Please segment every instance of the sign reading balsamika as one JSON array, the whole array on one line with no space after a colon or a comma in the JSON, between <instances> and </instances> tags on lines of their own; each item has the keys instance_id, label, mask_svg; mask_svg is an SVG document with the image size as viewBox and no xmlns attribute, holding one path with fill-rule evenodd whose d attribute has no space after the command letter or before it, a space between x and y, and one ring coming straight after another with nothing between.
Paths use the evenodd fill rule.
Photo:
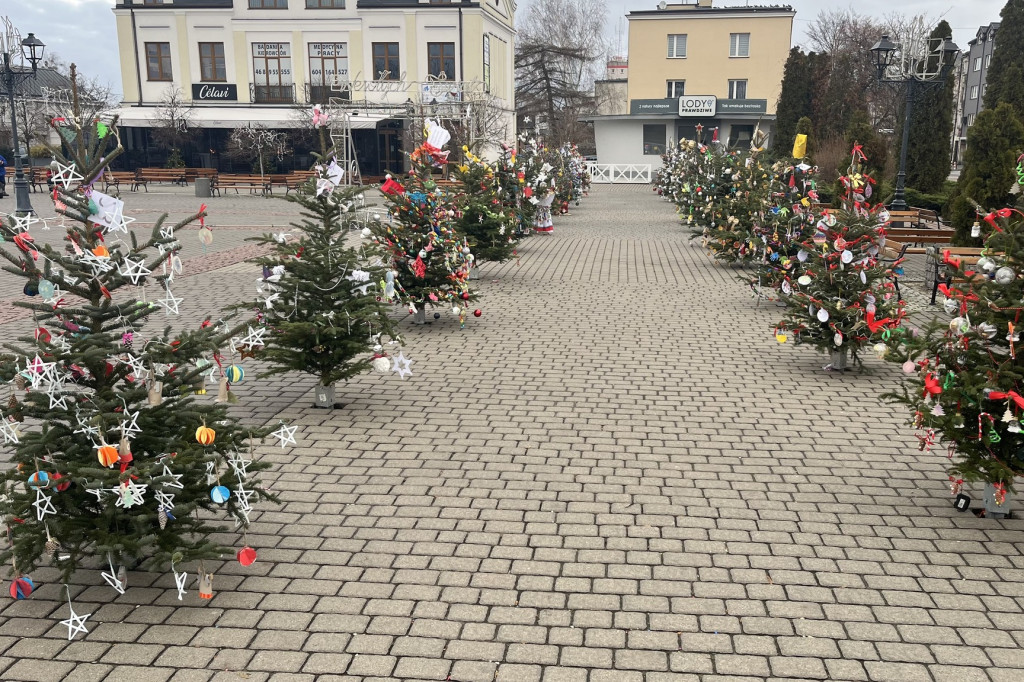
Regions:
<instances>
[{"instance_id":1,"label":"sign reading balsamika","mask_svg":"<svg viewBox=\"0 0 1024 682\"><path fill-rule=\"evenodd\" d=\"M210 84L192 84L192 99L195 101L237 101L237 86L234 84Z\"/></svg>"},{"instance_id":2,"label":"sign reading balsamika","mask_svg":"<svg viewBox=\"0 0 1024 682\"><path fill-rule=\"evenodd\" d=\"M678 115L681 117L712 117L716 115L717 111L717 96L682 96L678 98Z\"/></svg>"}]
</instances>

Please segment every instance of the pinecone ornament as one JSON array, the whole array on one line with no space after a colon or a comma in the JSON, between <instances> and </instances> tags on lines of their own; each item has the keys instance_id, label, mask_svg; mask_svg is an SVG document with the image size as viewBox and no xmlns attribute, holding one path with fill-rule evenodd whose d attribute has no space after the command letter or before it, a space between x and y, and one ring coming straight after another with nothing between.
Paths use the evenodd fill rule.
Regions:
<instances>
[{"instance_id":1,"label":"pinecone ornament","mask_svg":"<svg viewBox=\"0 0 1024 682\"><path fill-rule=\"evenodd\" d=\"M122 344L125 350L131 350L133 347L133 342L134 338L133 332L127 332L122 335Z\"/></svg>"},{"instance_id":2,"label":"pinecone ornament","mask_svg":"<svg viewBox=\"0 0 1024 682\"><path fill-rule=\"evenodd\" d=\"M166 510L162 505L158 510L158 520L159 526L161 530L165 529L168 521L168 518Z\"/></svg>"},{"instance_id":3,"label":"pinecone ornament","mask_svg":"<svg viewBox=\"0 0 1024 682\"><path fill-rule=\"evenodd\" d=\"M46 552L53 558L59 550L60 546L56 540L51 537L49 537L44 546Z\"/></svg>"}]
</instances>

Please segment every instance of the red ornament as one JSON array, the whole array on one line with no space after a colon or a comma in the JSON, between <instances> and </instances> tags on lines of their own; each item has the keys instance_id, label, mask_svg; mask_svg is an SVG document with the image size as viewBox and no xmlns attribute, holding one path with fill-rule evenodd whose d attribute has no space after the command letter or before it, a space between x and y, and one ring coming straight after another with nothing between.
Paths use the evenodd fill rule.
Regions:
<instances>
[{"instance_id":1,"label":"red ornament","mask_svg":"<svg viewBox=\"0 0 1024 682\"><path fill-rule=\"evenodd\" d=\"M71 484L70 480L63 481L65 482L56 483L56 488L58 492L62 492L67 490ZM63 475L59 472L54 472L50 477L55 481L63 479Z\"/></svg>"},{"instance_id":2,"label":"red ornament","mask_svg":"<svg viewBox=\"0 0 1024 682\"><path fill-rule=\"evenodd\" d=\"M257 552L251 547L246 546L237 551L236 556L240 564L244 566L250 566L257 560Z\"/></svg>"},{"instance_id":3,"label":"red ornament","mask_svg":"<svg viewBox=\"0 0 1024 682\"><path fill-rule=\"evenodd\" d=\"M461 294L461 298L465 300L467 300L470 298L470 294L468 292L464 292Z\"/></svg>"},{"instance_id":4,"label":"red ornament","mask_svg":"<svg viewBox=\"0 0 1024 682\"><path fill-rule=\"evenodd\" d=\"M30 577L24 576L20 576L13 581L10 586L10 593L12 598L19 600L24 599L31 595L34 588L34 584Z\"/></svg>"},{"instance_id":5,"label":"red ornament","mask_svg":"<svg viewBox=\"0 0 1024 682\"><path fill-rule=\"evenodd\" d=\"M482 315L482 311L479 309L475 309L477 310L474 310L473 314L475 317L479 317Z\"/></svg>"}]
</instances>

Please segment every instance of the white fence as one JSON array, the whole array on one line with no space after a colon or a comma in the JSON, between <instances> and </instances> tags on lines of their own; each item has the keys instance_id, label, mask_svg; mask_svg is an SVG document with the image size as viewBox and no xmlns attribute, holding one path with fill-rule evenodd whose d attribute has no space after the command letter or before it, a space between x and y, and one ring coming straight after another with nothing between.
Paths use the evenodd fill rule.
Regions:
<instances>
[{"instance_id":1,"label":"white fence","mask_svg":"<svg viewBox=\"0 0 1024 682\"><path fill-rule=\"evenodd\" d=\"M594 183L651 183L652 168L650 164L590 164L591 180Z\"/></svg>"}]
</instances>

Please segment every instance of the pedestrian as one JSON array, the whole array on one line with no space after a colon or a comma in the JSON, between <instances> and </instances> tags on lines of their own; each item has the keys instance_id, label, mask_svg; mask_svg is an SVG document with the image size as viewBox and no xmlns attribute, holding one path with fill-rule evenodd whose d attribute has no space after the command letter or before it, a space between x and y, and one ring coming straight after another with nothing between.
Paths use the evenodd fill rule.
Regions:
<instances>
[{"instance_id":1,"label":"pedestrian","mask_svg":"<svg viewBox=\"0 0 1024 682\"><path fill-rule=\"evenodd\" d=\"M0 155L0 198L6 197L6 181L7 163L6 158Z\"/></svg>"}]
</instances>

